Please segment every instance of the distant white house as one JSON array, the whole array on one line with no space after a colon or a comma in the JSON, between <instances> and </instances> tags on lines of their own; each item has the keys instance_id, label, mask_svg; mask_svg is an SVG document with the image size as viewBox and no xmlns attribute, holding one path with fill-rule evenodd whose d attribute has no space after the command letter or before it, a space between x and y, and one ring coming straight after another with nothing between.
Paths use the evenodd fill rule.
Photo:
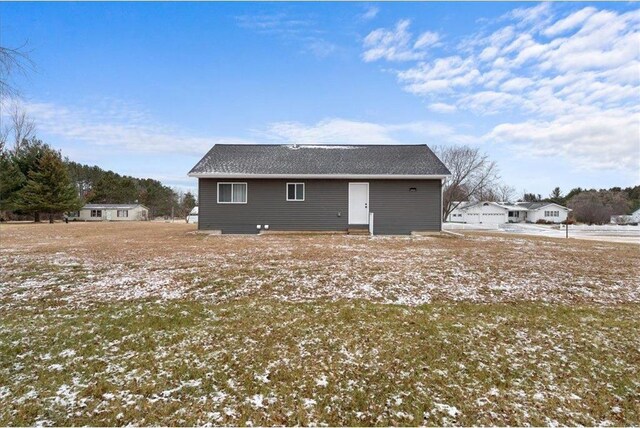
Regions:
<instances>
[{"instance_id":1,"label":"distant white house","mask_svg":"<svg viewBox=\"0 0 640 428\"><path fill-rule=\"evenodd\" d=\"M189 223L198 223L198 206L195 206L189 213L186 218L186 222Z\"/></svg>"},{"instance_id":2,"label":"distant white house","mask_svg":"<svg viewBox=\"0 0 640 428\"><path fill-rule=\"evenodd\" d=\"M563 222L567 219L570 209L554 203L548 202L518 202L514 204L502 202L496 202L480 201L478 202L454 202L454 205L458 204L456 208L450 213L446 220L449 222L495 225L499 224L524 222L535 223L541 220L557 223Z\"/></svg>"},{"instance_id":3,"label":"distant white house","mask_svg":"<svg viewBox=\"0 0 640 428\"><path fill-rule=\"evenodd\" d=\"M640 209L638 209L631 214L629 215L616 215L611 217L611 221L609 222L616 224L633 224L640 223Z\"/></svg>"},{"instance_id":4,"label":"distant white house","mask_svg":"<svg viewBox=\"0 0 640 428\"><path fill-rule=\"evenodd\" d=\"M76 219L84 221L143 221L148 220L148 208L140 204L86 204L80 211L69 216L69 219Z\"/></svg>"}]
</instances>

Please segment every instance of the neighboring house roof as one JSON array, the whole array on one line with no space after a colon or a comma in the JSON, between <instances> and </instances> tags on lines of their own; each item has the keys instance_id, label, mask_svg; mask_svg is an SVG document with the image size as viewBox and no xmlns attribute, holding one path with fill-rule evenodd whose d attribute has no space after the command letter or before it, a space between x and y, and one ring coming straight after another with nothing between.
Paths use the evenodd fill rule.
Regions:
<instances>
[{"instance_id":1,"label":"neighboring house roof","mask_svg":"<svg viewBox=\"0 0 640 428\"><path fill-rule=\"evenodd\" d=\"M145 209L149 209L141 204L87 204L82 207L82 209L134 209L138 207L141 207Z\"/></svg>"},{"instance_id":2,"label":"neighboring house roof","mask_svg":"<svg viewBox=\"0 0 640 428\"><path fill-rule=\"evenodd\" d=\"M529 211L529 209L525 207L519 205L507 203L498 203L500 206L510 211Z\"/></svg>"},{"instance_id":3,"label":"neighboring house roof","mask_svg":"<svg viewBox=\"0 0 640 428\"><path fill-rule=\"evenodd\" d=\"M306 176L311 178L315 176L379 176L442 177L450 175L449 170L426 145L280 145L261 144L263 145L215 145L196 165L188 175L195 177L271 177Z\"/></svg>"},{"instance_id":4,"label":"neighboring house roof","mask_svg":"<svg viewBox=\"0 0 640 428\"><path fill-rule=\"evenodd\" d=\"M572 210L568 208L552 202L517 202L516 205L525 207L530 210L536 210L552 205L568 211Z\"/></svg>"},{"instance_id":5,"label":"neighboring house roof","mask_svg":"<svg viewBox=\"0 0 640 428\"><path fill-rule=\"evenodd\" d=\"M460 210L472 205L476 204L468 201L452 201L451 204L454 208L454 210Z\"/></svg>"},{"instance_id":6,"label":"neighboring house roof","mask_svg":"<svg viewBox=\"0 0 640 428\"><path fill-rule=\"evenodd\" d=\"M461 209L465 210L480 205L492 205L505 210L512 211L527 211L536 210L547 206L554 205L566 210L569 211L571 210L567 208L554 203L532 202L519 202L514 204L503 202L475 201L477 202L463 202L459 205L457 209Z\"/></svg>"},{"instance_id":7,"label":"neighboring house roof","mask_svg":"<svg viewBox=\"0 0 640 428\"><path fill-rule=\"evenodd\" d=\"M189 215L198 215L199 211L198 206L193 207L192 209L189 213Z\"/></svg>"}]
</instances>

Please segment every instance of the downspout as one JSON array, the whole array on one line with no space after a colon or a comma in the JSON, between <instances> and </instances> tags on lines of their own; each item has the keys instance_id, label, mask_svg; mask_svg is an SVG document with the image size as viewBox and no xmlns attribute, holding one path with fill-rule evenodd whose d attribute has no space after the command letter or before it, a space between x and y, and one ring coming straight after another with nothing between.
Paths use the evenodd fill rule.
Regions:
<instances>
[{"instance_id":1,"label":"downspout","mask_svg":"<svg viewBox=\"0 0 640 428\"><path fill-rule=\"evenodd\" d=\"M441 180L441 194L440 217L440 231L442 231L442 225L444 220L443 218L444 214L443 199L443 195L444 183L446 179L444 176Z\"/></svg>"}]
</instances>

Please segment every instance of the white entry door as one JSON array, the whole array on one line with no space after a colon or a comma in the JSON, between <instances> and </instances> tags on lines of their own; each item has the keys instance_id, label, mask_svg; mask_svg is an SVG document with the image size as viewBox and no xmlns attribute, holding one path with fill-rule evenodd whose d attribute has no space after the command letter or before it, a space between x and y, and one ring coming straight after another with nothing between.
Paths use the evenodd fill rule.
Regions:
<instances>
[{"instance_id":1,"label":"white entry door","mask_svg":"<svg viewBox=\"0 0 640 428\"><path fill-rule=\"evenodd\" d=\"M369 183L349 183L349 224L369 224Z\"/></svg>"}]
</instances>

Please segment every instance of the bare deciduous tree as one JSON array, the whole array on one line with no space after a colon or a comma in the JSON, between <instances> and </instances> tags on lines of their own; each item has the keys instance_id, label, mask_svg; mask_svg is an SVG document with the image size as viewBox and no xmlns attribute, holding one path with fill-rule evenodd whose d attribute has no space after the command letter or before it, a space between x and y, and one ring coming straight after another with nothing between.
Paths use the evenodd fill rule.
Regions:
<instances>
[{"instance_id":1,"label":"bare deciduous tree","mask_svg":"<svg viewBox=\"0 0 640 428\"><path fill-rule=\"evenodd\" d=\"M18 94L18 90L11 82L11 76L18 74L25 74L34 68L34 64L25 48L25 44L17 48L0 47L0 103L5 100Z\"/></svg>"},{"instance_id":2,"label":"bare deciduous tree","mask_svg":"<svg viewBox=\"0 0 640 428\"><path fill-rule=\"evenodd\" d=\"M440 146L435 148L436 153L451 172L451 176L445 181L443 192L443 220L458 206L461 201L479 199L480 194L485 193L494 186L498 178L498 172L496 164L477 148L466 146L458 146L444 147Z\"/></svg>"},{"instance_id":3,"label":"bare deciduous tree","mask_svg":"<svg viewBox=\"0 0 640 428\"><path fill-rule=\"evenodd\" d=\"M14 140L14 150L18 153L23 142L35 136L36 126L34 121L30 118L25 110L18 102L14 102L10 111L11 122Z\"/></svg>"},{"instance_id":4,"label":"bare deciduous tree","mask_svg":"<svg viewBox=\"0 0 640 428\"><path fill-rule=\"evenodd\" d=\"M13 148L14 153L19 153L21 148L25 141L35 136L36 127L34 122L28 115L26 111L20 103L14 100L11 104L8 110L9 122L8 126L3 126L0 132L0 147L8 146L10 140L12 140L14 145Z\"/></svg>"},{"instance_id":5,"label":"bare deciduous tree","mask_svg":"<svg viewBox=\"0 0 640 428\"><path fill-rule=\"evenodd\" d=\"M516 191L515 188L506 184L500 184L494 189L494 193L497 201L502 202L512 202L515 198Z\"/></svg>"},{"instance_id":6,"label":"bare deciduous tree","mask_svg":"<svg viewBox=\"0 0 640 428\"><path fill-rule=\"evenodd\" d=\"M573 211L572 214L577 221L592 224L599 224L608 223L612 215L622 214L626 213L629 207L629 203L627 195L621 192L601 191L602 192L591 191L586 192L582 192L574 196L569 200L568 205Z\"/></svg>"}]
</instances>

